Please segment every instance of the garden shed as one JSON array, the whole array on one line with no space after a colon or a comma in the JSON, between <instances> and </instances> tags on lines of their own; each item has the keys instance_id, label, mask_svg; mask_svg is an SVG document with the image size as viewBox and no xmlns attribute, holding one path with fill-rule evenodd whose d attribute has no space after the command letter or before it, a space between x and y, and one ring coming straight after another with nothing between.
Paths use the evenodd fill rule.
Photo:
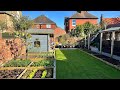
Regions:
<instances>
[{"instance_id":1,"label":"garden shed","mask_svg":"<svg viewBox=\"0 0 120 90\"><path fill-rule=\"evenodd\" d=\"M26 31L28 32L26 33L30 33L32 37L28 39L27 38L28 47L27 45L28 52L47 52L51 50L52 49L51 38L53 38L54 34L53 36L54 30L52 29L30 29Z\"/></svg>"}]
</instances>

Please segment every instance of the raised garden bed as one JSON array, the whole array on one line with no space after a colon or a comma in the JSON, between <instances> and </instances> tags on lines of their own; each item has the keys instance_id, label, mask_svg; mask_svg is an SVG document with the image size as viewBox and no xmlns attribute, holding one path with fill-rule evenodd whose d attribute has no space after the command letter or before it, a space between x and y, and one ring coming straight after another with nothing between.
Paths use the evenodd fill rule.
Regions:
<instances>
[{"instance_id":1,"label":"raised garden bed","mask_svg":"<svg viewBox=\"0 0 120 90\"><path fill-rule=\"evenodd\" d=\"M39 53L28 53L28 58L32 60L33 61L38 60L36 61L41 60L45 59L43 60L48 59L54 59L54 52L43 52Z\"/></svg>"},{"instance_id":2,"label":"raised garden bed","mask_svg":"<svg viewBox=\"0 0 120 90\"><path fill-rule=\"evenodd\" d=\"M0 79L17 79L17 77L25 70L23 69L15 69L13 70L0 70Z\"/></svg>"},{"instance_id":3,"label":"raised garden bed","mask_svg":"<svg viewBox=\"0 0 120 90\"><path fill-rule=\"evenodd\" d=\"M28 66L31 62L30 60L12 60L3 65L5 67L24 67Z\"/></svg>"},{"instance_id":4,"label":"raised garden bed","mask_svg":"<svg viewBox=\"0 0 120 90\"><path fill-rule=\"evenodd\" d=\"M53 68L48 68L46 69L41 69L43 70L39 69L27 70L22 76L20 79L42 79L49 78L53 78Z\"/></svg>"},{"instance_id":5,"label":"raised garden bed","mask_svg":"<svg viewBox=\"0 0 120 90\"><path fill-rule=\"evenodd\" d=\"M33 63L31 66L35 67L40 66L53 66L54 62L53 60L40 60L42 61L34 62Z\"/></svg>"}]
</instances>

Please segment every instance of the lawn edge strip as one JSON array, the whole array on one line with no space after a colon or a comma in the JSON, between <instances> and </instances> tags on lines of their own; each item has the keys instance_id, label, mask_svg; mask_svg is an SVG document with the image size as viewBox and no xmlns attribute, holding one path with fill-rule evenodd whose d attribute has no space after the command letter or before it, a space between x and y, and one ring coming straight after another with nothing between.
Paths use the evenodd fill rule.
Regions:
<instances>
[{"instance_id":1,"label":"lawn edge strip","mask_svg":"<svg viewBox=\"0 0 120 90\"><path fill-rule=\"evenodd\" d=\"M108 65L113 67L118 70L120 70L120 68L115 65L112 64L106 61L105 61L102 59L98 57L94 56L94 55L84 51L85 50L79 49L77 49L95 58L103 62Z\"/></svg>"}]
</instances>

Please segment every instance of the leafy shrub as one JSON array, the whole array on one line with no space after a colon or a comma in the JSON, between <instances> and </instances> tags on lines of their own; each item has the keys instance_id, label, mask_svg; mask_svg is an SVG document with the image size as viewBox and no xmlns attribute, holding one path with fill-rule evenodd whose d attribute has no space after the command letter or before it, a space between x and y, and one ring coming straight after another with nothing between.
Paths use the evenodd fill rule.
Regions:
<instances>
[{"instance_id":1,"label":"leafy shrub","mask_svg":"<svg viewBox=\"0 0 120 90\"><path fill-rule=\"evenodd\" d=\"M35 62L30 66L53 66L53 61L51 60L40 60L42 61Z\"/></svg>"},{"instance_id":2,"label":"leafy shrub","mask_svg":"<svg viewBox=\"0 0 120 90\"><path fill-rule=\"evenodd\" d=\"M47 74L47 70L44 70L42 74L41 78L45 78Z\"/></svg>"},{"instance_id":3,"label":"leafy shrub","mask_svg":"<svg viewBox=\"0 0 120 90\"><path fill-rule=\"evenodd\" d=\"M25 67L29 65L31 61L29 60L12 60L10 61L3 66L5 67Z\"/></svg>"},{"instance_id":4,"label":"leafy shrub","mask_svg":"<svg viewBox=\"0 0 120 90\"><path fill-rule=\"evenodd\" d=\"M37 71L39 69L35 69L29 74L28 79L32 79Z\"/></svg>"}]
</instances>

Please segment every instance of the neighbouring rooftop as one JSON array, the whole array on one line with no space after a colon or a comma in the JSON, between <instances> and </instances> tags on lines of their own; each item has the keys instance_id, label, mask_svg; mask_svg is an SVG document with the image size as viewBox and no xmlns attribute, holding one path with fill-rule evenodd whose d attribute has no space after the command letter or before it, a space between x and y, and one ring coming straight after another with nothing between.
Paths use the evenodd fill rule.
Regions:
<instances>
[{"instance_id":1,"label":"neighbouring rooftop","mask_svg":"<svg viewBox=\"0 0 120 90\"><path fill-rule=\"evenodd\" d=\"M51 20L47 17L44 15L42 15L34 19L34 23L41 24L57 24L55 22Z\"/></svg>"},{"instance_id":2,"label":"neighbouring rooftop","mask_svg":"<svg viewBox=\"0 0 120 90\"><path fill-rule=\"evenodd\" d=\"M89 18L93 19L97 19L99 18L91 14L86 11L80 11L82 12L77 12L69 18Z\"/></svg>"}]
</instances>

